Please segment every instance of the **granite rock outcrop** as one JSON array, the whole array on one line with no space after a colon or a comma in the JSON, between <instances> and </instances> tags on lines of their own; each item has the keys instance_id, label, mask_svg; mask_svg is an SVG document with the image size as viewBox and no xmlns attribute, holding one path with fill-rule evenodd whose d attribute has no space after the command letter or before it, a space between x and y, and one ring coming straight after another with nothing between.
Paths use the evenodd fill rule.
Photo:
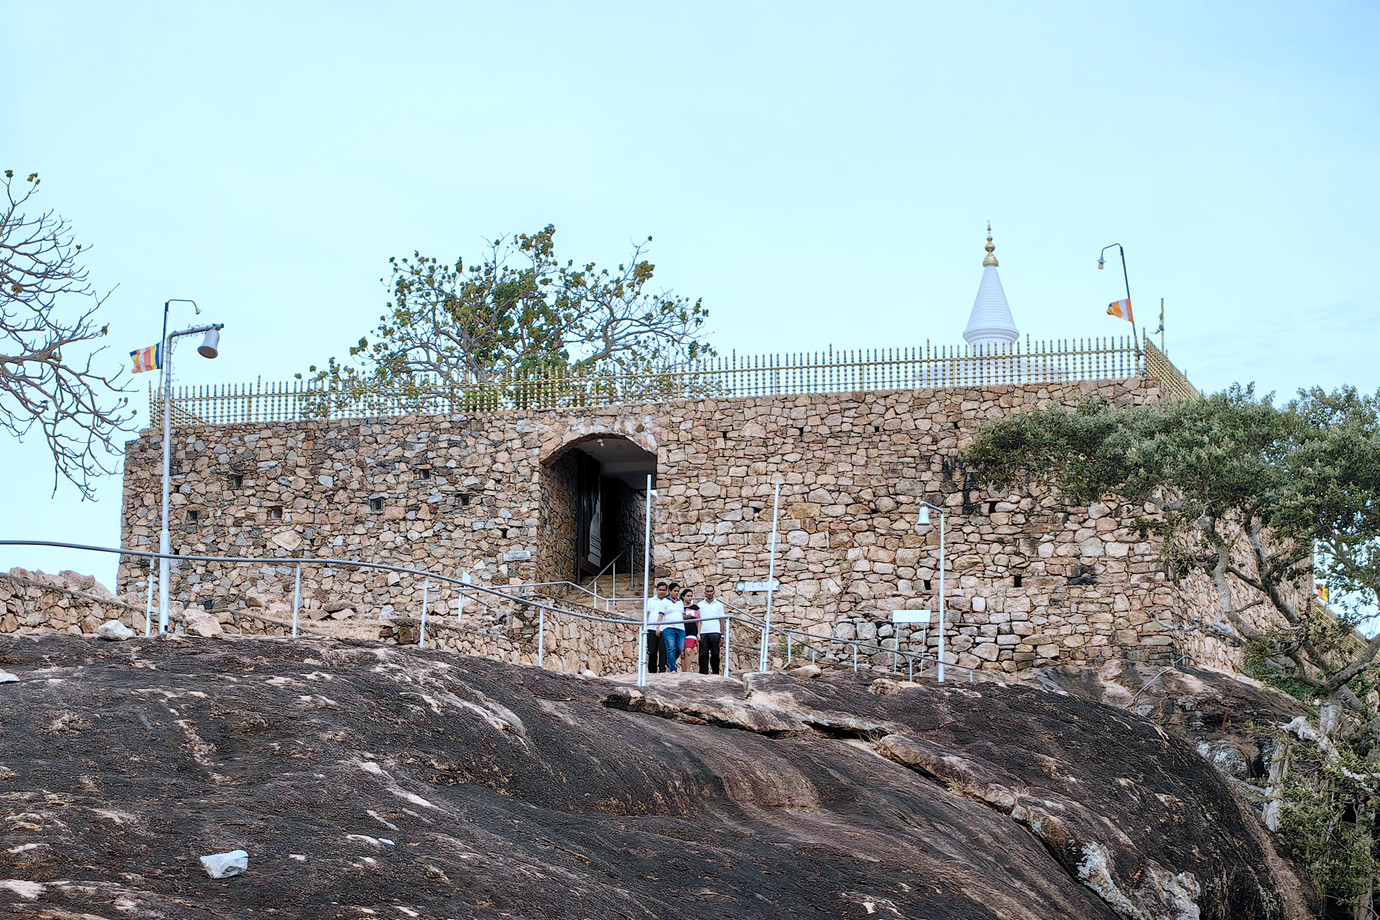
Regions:
<instances>
[{"instance_id":1,"label":"granite rock outcrop","mask_svg":"<svg viewBox=\"0 0 1380 920\"><path fill-rule=\"evenodd\" d=\"M642 917L921 916L929 918L1281 918L1307 915L1276 874L1249 812L1211 765L1188 744L1132 712L1030 686L909 684L827 671L815 677L753 672L742 679L665 677L645 688L445 653L363 643L234 637L217 640L142 639L107 644L74 635L0 635L0 665L19 679L0 688L0 891L0 911L8 916L235 917ZM198 857L234 849L249 853L250 872L223 880L208 879Z\"/></svg>"}]
</instances>

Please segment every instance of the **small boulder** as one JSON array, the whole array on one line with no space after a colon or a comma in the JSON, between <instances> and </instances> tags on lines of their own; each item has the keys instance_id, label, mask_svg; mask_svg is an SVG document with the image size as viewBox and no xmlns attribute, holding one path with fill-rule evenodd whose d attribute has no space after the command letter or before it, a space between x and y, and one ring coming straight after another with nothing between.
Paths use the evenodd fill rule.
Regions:
<instances>
[{"instance_id":1,"label":"small boulder","mask_svg":"<svg viewBox=\"0 0 1380 920\"><path fill-rule=\"evenodd\" d=\"M795 677L804 678L817 678L823 673L822 669L817 665L812 664L791 668L787 673Z\"/></svg>"},{"instance_id":2,"label":"small boulder","mask_svg":"<svg viewBox=\"0 0 1380 920\"><path fill-rule=\"evenodd\" d=\"M920 685L909 680L896 680L888 678L880 678L873 681L868 688L869 693L879 697L891 695L902 690L913 688Z\"/></svg>"},{"instance_id":3,"label":"small boulder","mask_svg":"<svg viewBox=\"0 0 1380 920\"><path fill-rule=\"evenodd\" d=\"M326 602L323 606L323 610L328 613L335 613L343 611L349 611L353 605L349 602L337 600Z\"/></svg>"},{"instance_id":4,"label":"small boulder","mask_svg":"<svg viewBox=\"0 0 1380 920\"><path fill-rule=\"evenodd\" d=\"M96 631L96 635L103 640L112 641L126 641L135 635L134 631L117 620L108 620L100 625Z\"/></svg>"},{"instance_id":5,"label":"small boulder","mask_svg":"<svg viewBox=\"0 0 1380 920\"><path fill-rule=\"evenodd\" d=\"M236 850L227 852L202 856L200 860L208 875L214 879L221 879L245 873L248 868L248 853L243 850Z\"/></svg>"},{"instance_id":6,"label":"small boulder","mask_svg":"<svg viewBox=\"0 0 1380 920\"><path fill-rule=\"evenodd\" d=\"M185 635L204 638L218 638L224 635L223 629L217 618L208 613L189 610L184 613Z\"/></svg>"}]
</instances>

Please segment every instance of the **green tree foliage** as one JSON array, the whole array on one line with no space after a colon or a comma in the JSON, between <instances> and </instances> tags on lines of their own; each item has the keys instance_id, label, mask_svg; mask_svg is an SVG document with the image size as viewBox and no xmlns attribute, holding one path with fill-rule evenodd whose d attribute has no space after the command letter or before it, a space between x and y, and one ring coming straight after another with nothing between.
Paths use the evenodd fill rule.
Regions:
<instances>
[{"instance_id":1,"label":"green tree foliage","mask_svg":"<svg viewBox=\"0 0 1380 920\"><path fill-rule=\"evenodd\" d=\"M31 200L41 184L36 172L20 182L12 170L5 170L0 201L0 428L21 439L37 428L54 458L54 492L61 477L73 482L84 498L94 498L94 479L113 471L107 460L116 449L113 437L133 419L118 373L105 373L94 359L105 348L90 345L107 335L108 327L97 324L93 316L109 294L101 295L92 287L80 262L83 246L75 241L69 223L52 211L31 211Z\"/></svg>"},{"instance_id":2,"label":"green tree foliage","mask_svg":"<svg viewBox=\"0 0 1380 920\"><path fill-rule=\"evenodd\" d=\"M402 391L419 398L438 393L453 403L474 400L486 405L494 397L486 385L558 369L587 374L637 374L685 363L712 352L701 336L707 313L701 302L651 288L655 266L644 257L651 237L633 247L629 260L613 269L559 260L554 250L554 225L537 232L492 240L480 262L448 264L422 254L390 259L391 276L382 280L392 294L388 310L373 333L351 347L347 362L331 358L326 368L310 368L311 380L348 399L379 390Z\"/></svg>"},{"instance_id":3,"label":"green tree foliage","mask_svg":"<svg viewBox=\"0 0 1380 920\"><path fill-rule=\"evenodd\" d=\"M1182 573L1200 572L1210 578L1219 598L1220 618L1200 626L1251 647L1267 678L1297 682L1320 701L1336 701L1367 722L1373 707L1356 692L1358 677L1376 664L1380 638L1364 639L1354 630L1375 605L1380 584L1380 419L1378 399L1345 387L1332 393L1310 389L1282 408L1248 388L1235 387L1204 399L1134 407L1093 400L1074 409L1051 407L996 421L981 430L965 455L970 469L989 482L1008 486L1031 480L1055 485L1071 502L1084 504L1110 496L1155 510L1138 523L1163 538L1165 558ZM1314 580L1347 592L1351 604L1327 609L1314 601Z\"/></svg>"},{"instance_id":4,"label":"green tree foliage","mask_svg":"<svg viewBox=\"0 0 1380 920\"><path fill-rule=\"evenodd\" d=\"M1379 872L1374 835L1375 817L1370 764L1357 754L1354 744L1328 748L1300 742L1283 732L1276 737L1285 766L1281 782L1279 828L1289 845L1291 854L1307 871L1320 892L1336 902L1346 903L1368 898L1373 881Z\"/></svg>"}]
</instances>

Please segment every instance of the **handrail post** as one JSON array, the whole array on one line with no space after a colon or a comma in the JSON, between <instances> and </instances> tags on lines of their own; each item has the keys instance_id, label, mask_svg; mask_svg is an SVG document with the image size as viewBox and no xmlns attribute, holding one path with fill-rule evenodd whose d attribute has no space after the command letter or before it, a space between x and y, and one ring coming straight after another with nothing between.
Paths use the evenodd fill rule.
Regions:
<instances>
[{"instance_id":1,"label":"handrail post","mask_svg":"<svg viewBox=\"0 0 1380 920\"><path fill-rule=\"evenodd\" d=\"M150 572L147 592L146 615L146 625L145 638L151 637L151 619L153 602L154 580L154 568L150 564Z\"/></svg>"},{"instance_id":2,"label":"handrail post","mask_svg":"<svg viewBox=\"0 0 1380 920\"><path fill-rule=\"evenodd\" d=\"M723 659L723 676L727 677L730 675L731 663L731 641L730 636L732 619L726 614L722 621L723 643L722 653Z\"/></svg>"},{"instance_id":3,"label":"handrail post","mask_svg":"<svg viewBox=\"0 0 1380 920\"><path fill-rule=\"evenodd\" d=\"M938 682L943 683L945 674L945 640L946 636L945 583L946 552L945 545L945 513L942 507L939 511L939 560L940 568L939 591L939 637L938 648L939 652L937 670Z\"/></svg>"},{"instance_id":4,"label":"handrail post","mask_svg":"<svg viewBox=\"0 0 1380 920\"><path fill-rule=\"evenodd\" d=\"M858 671L858 646L856 642L852 642L853 654L853 669L856 675Z\"/></svg>"},{"instance_id":5,"label":"handrail post","mask_svg":"<svg viewBox=\"0 0 1380 920\"><path fill-rule=\"evenodd\" d=\"M429 585L430 579L428 574L424 581L421 620L419 632L419 648L425 648L425 636L426 622L428 610L429 592Z\"/></svg>"},{"instance_id":6,"label":"handrail post","mask_svg":"<svg viewBox=\"0 0 1380 920\"><path fill-rule=\"evenodd\" d=\"M294 594L292 628L292 636L294 639L298 638L299 630L300 589L301 575L301 564L297 562L295 570Z\"/></svg>"},{"instance_id":7,"label":"handrail post","mask_svg":"<svg viewBox=\"0 0 1380 920\"><path fill-rule=\"evenodd\" d=\"M462 572L461 577L462 585L457 592L457 625L461 624L463 615L464 595L465 586L471 584L471 579L468 572Z\"/></svg>"},{"instance_id":8,"label":"handrail post","mask_svg":"<svg viewBox=\"0 0 1380 920\"><path fill-rule=\"evenodd\" d=\"M538 663L539 667L544 667L544 622L545 608L539 608Z\"/></svg>"},{"instance_id":9,"label":"handrail post","mask_svg":"<svg viewBox=\"0 0 1380 920\"><path fill-rule=\"evenodd\" d=\"M779 513L780 482L777 482L775 492L772 529L770 538L769 569L767 588L767 609L761 636L759 671L769 671L769 637L774 591L773 587Z\"/></svg>"}]
</instances>

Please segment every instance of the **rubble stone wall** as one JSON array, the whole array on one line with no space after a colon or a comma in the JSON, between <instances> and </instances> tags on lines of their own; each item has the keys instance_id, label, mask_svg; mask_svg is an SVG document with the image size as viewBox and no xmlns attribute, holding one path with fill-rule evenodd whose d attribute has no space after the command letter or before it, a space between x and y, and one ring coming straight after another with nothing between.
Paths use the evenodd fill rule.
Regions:
<instances>
[{"instance_id":1,"label":"rubble stone wall","mask_svg":"<svg viewBox=\"0 0 1380 920\"><path fill-rule=\"evenodd\" d=\"M1172 628L1202 586L1169 582L1152 546L1128 526L1141 509L1119 506L1065 507L1046 492L1003 494L987 491L956 462L980 423L1046 403L1073 404L1094 393L1120 404L1149 404L1161 396L1157 380L1134 378L1114 381L695 400L673 403L445 416L176 428L173 435L173 547L184 554L336 558L389 563L496 585L543 580L551 560L571 558L573 498L557 486L567 446L592 437L624 437L657 456L652 530L656 573L701 589L712 581L729 602L761 614L763 596L735 594L734 583L767 578L775 489L781 489L773 621L842 637L872 637L935 654L938 626L888 635L892 609L938 609L939 526L917 526L920 498L945 509L949 661L1003 672L1052 663L1126 657L1152 662L1169 660L1177 641ZM418 614L423 584L419 576L337 567L303 566L303 605L314 609L343 597L365 613ZM155 548L159 521L161 433L151 430L127 444L123 525L125 546ZM184 604L226 598L292 577L293 565L203 563L178 574L173 589ZM427 600L433 615L454 611L454 589L433 583ZM120 586L136 586L147 572L137 564L120 567Z\"/></svg>"},{"instance_id":2,"label":"rubble stone wall","mask_svg":"<svg viewBox=\"0 0 1380 920\"><path fill-rule=\"evenodd\" d=\"M145 618L145 607L117 597L93 577L68 571L55 576L15 569L0 575L0 633L28 633L40 631L54 631L75 634L94 634L100 625L109 620L118 620L142 634Z\"/></svg>"}]
</instances>

